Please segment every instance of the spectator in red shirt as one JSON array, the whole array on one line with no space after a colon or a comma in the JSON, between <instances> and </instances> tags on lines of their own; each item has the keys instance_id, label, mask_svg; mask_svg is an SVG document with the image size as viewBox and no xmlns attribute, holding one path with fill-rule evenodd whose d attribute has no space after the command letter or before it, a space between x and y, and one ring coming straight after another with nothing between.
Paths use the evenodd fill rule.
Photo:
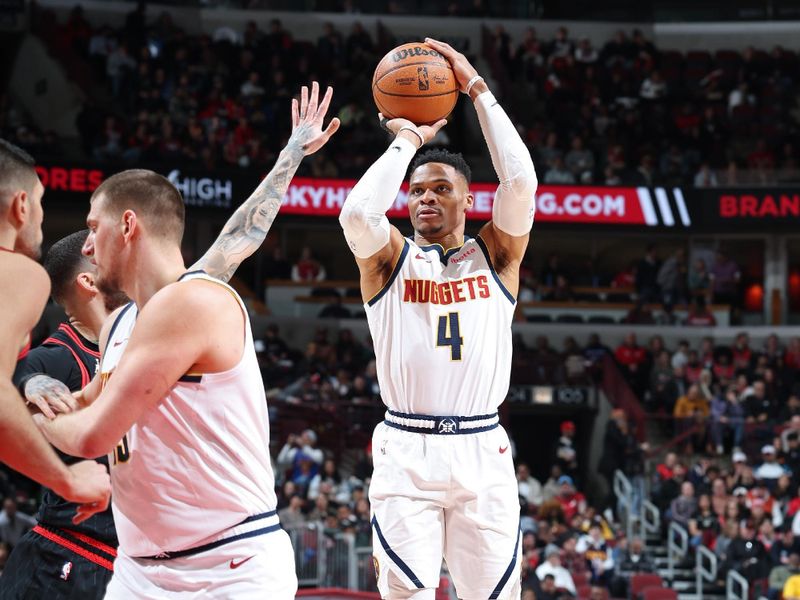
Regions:
<instances>
[{"instance_id":1,"label":"spectator in red shirt","mask_svg":"<svg viewBox=\"0 0 800 600\"><path fill-rule=\"evenodd\" d=\"M749 346L749 337L747 333L741 333L736 336L732 351L733 365L735 369L749 369L753 355L752 351Z\"/></svg>"},{"instance_id":2,"label":"spectator in red shirt","mask_svg":"<svg viewBox=\"0 0 800 600\"><path fill-rule=\"evenodd\" d=\"M673 452L668 452L664 458L664 462L659 464L656 468L657 473L661 481L665 481L672 478L674 475L674 467L678 464L677 455Z\"/></svg>"},{"instance_id":3,"label":"spectator in red shirt","mask_svg":"<svg viewBox=\"0 0 800 600\"><path fill-rule=\"evenodd\" d=\"M635 261L634 261L621 271L617 273L611 283L611 287L624 288L634 288L636 277L636 269L637 265Z\"/></svg>"},{"instance_id":4,"label":"spectator in red shirt","mask_svg":"<svg viewBox=\"0 0 800 600\"><path fill-rule=\"evenodd\" d=\"M637 368L646 362L647 358L647 353L645 349L637 344L636 335L633 333L629 333L625 337L622 345L617 348L615 353L615 357L620 365L630 372L635 372Z\"/></svg>"},{"instance_id":5,"label":"spectator in red shirt","mask_svg":"<svg viewBox=\"0 0 800 600\"><path fill-rule=\"evenodd\" d=\"M716 325L716 320L713 314L707 308L704 298L701 296L697 296L687 318L684 322L685 325L690 326L697 326L710 327Z\"/></svg>"},{"instance_id":6,"label":"spectator in red shirt","mask_svg":"<svg viewBox=\"0 0 800 600\"><path fill-rule=\"evenodd\" d=\"M563 510L565 521L569 523L576 514L581 513L586 510L587 504L586 497L575 489L573 479L567 475L562 475L558 480L560 491L557 498Z\"/></svg>"},{"instance_id":7,"label":"spectator in red shirt","mask_svg":"<svg viewBox=\"0 0 800 600\"><path fill-rule=\"evenodd\" d=\"M648 358L646 349L637 344L635 333L630 333L625 336L622 346L621 344L615 351L615 357L621 369L623 374L635 392L641 397L648 375L646 368L645 368Z\"/></svg>"},{"instance_id":8,"label":"spectator in red shirt","mask_svg":"<svg viewBox=\"0 0 800 600\"><path fill-rule=\"evenodd\" d=\"M704 369L704 365L700 361L696 350L690 350L689 355L689 359L684 369L684 379L689 384L694 384L699 382L700 376Z\"/></svg>"},{"instance_id":9,"label":"spectator in red shirt","mask_svg":"<svg viewBox=\"0 0 800 600\"><path fill-rule=\"evenodd\" d=\"M720 353L717 360L714 364L712 370L715 378L719 381L721 385L726 386L734 380L736 368L731 364L727 353Z\"/></svg>"},{"instance_id":10,"label":"spectator in red shirt","mask_svg":"<svg viewBox=\"0 0 800 600\"><path fill-rule=\"evenodd\" d=\"M704 366L704 367L709 368L714 364L714 346L713 337L707 336L701 340L701 345L699 353L700 359Z\"/></svg>"},{"instance_id":11,"label":"spectator in red shirt","mask_svg":"<svg viewBox=\"0 0 800 600\"><path fill-rule=\"evenodd\" d=\"M800 337L793 337L790 341L787 349L784 354L784 365L789 369L797 371L800 371Z\"/></svg>"},{"instance_id":12,"label":"spectator in red shirt","mask_svg":"<svg viewBox=\"0 0 800 600\"><path fill-rule=\"evenodd\" d=\"M314 258L309 247L304 247L301 252L301 258L292 266L292 281L321 281L325 280L326 276L325 268Z\"/></svg>"},{"instance_id":13,"label":"spectator in red shirt","mask_svg":"<svg viewBox=\"0 0 800 600\"><path fill-rule=\"evenodd\" d=\"M756 144L754 151L749 154L747 158L748 166L754 169L770 169L774 168L775 160L774 154L767 146L766 140L762 139L759 139Z\"/></svg>"}]
</instances>

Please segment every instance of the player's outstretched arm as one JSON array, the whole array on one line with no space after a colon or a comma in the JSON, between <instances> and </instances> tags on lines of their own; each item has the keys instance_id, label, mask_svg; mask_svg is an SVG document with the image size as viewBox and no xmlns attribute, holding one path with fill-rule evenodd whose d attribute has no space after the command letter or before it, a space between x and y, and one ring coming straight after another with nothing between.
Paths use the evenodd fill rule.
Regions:
<instances>
[{"instance_id":1,"label":"player's outstretched arm","mask_svg":"<svg viewBox=\"0 0 800 600\"><path fill-rule=\"evenodd\" d=\"M387 121L379 114L383 127L396 135L388 149L364 174L345 200L339 219L349 246L355 257L360 271L362 297L366 302L379 292L389 278L393 268L403 249L403 236L396 227L391 226L385 215L394 202L409 164L418 149L433 138L447 122L443 119L431 126L417 126L410 121L398 118Z\"/></svg>"},{"instance_id":2,"label":"player's outstretched arm","mask_svg":"<svg viewBox=\"0 0 800 600\"><path fill-rule=\"evenodd\" d=\"M78 467L74 468L65 466L35 426L11 378L21 342L38 320L49 294L50 281L43 268L25 257L7 254L3 259L3 278L8 281L26 281L26 286L3 286L0 290L0 331L4 332L0 339L0 425L0 461L52 489L58 494L73 502L88 502L106 508L110 493L110 481L104 468L98 464L95 468Z\"/></svg>"},{"instance_id":3,"label":"player's outstretched arm","mask_svg":"<svg viewBox=\"0 0 800 600\"><path fill-rule=\"evenodd\" d=\"M494 167L500 182L494 199L492 221L482 228L480 234L485 241L496 269L506 287L515 295L519 284L518 269L526 250L535 212L535 194L538 182L530 152L514 126L483 80L465 56L446 44L426 37L426 43L441 53L450 61L462 92L467 93L474 102L483 134L486 140Z\"/></svg>"},{"instance_id":4,"label":"player's outstretched arm","mask_svg":"<svg viewBox=\"0 0 800 600\"><path fill-rule=\"evenodd\" d=\"M312 82L310 97L306 86L302 86L300 102L292 99L292 134L272 170L251 195L233 214L214 243L199 261L194 264L190 270L205 270L208 274L227 282L241 263L261 246L280 208L282 199L286 192L290 182L303 158L319 150L339 128L339 118L333 118L324 130L322 126L332 97L333 89L329 86L324 96L319 102L319 87L317 82Z\"/></svg>"},{"instance_id":5,"label":"player's outstretched arm","mask_svg":"<svg viewBox=\"0 0 800 600\"><path fill-rule=\"evenodd\" d=\"M232 337L241 346L241 340L229 334L237 327L244 327L243 314L237 304L236 321L232 324L226 316L230 314L232 298L226 288L206 282L187 282L167 286L155 294L142 309L122 358L95 401L84 409L49 420L42 417L37 421L48 439L66 454L91 458L109 453L143 414L162 400L173 386L212 349L224 348Z\"/></svg>"}]
</instances>

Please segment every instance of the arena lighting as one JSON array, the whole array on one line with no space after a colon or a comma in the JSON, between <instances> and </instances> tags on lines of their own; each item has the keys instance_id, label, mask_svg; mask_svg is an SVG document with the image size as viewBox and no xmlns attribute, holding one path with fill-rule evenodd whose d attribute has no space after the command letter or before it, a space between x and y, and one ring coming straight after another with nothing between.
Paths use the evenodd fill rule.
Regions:
<instances>
[{"instance_id":1,"label":"arena lighting","mask_svg":"<svg viewBox=\"0 0 800 600\"><path fill-rule=\"evenodd\" d=\"M764 297L764 290L762 285L757 283L751 285L746 289L744 299L744 306L746 311L751 312L758 312L762 310Z\"/></svg>"},{"instance_id":2,"label":"arena lighting","mask_svg":"<svg viewBox=\"0 0 800 600\"><path fill-rule=\"evenodd\" d=\"M800 269L795 268L789 275L788 280L788 294L791 310L800 310Z\"/></svg>"},{"instance_id":3,"label":"arena lighting","mask_svg":"<svg viewBox=\"0 0 800 600\"><path fill-rule=\"evenodd\" d=\"M534 386L533 390L532 399L533 404L553 404L553 387L549 386Z\"/></svg>"}]
</instances>

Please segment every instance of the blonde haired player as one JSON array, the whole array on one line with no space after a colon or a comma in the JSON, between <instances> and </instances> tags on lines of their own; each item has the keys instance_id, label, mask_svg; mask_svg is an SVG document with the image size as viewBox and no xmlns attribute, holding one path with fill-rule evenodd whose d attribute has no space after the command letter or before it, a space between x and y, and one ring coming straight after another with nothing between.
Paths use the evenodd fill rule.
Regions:
<instances>
[{"instance_id":1,"label":"blonde haired player","mask_svg":"<svg viewBox=\"0 0 800 600\"><path fill-rule=\"evenodd\" d=\"M389 411L373 435L374 472L369 492L373 515L373 548L380 592L384 598L433 599L443 555L460 599L520 597L520 553L518 492L507 435L498 422L497 408L508 392L511 363L511 324L518 290L519 266L525 252L534 216L537 180L530 154L506 114L468 60L446 44L426 38L426 42L450 60L461 90L473 100L500 184L495 197L492 221L483 226L477 239L464 238L465 215L474 202L469 190L469 169L461 156L434 150L416 157L411 169L408 206L415 236L408 240L385 219L407 170L419 147L432 139L445 122L419 127L404 119L391 119L384 125L396 135L385 154L370 167L344 202L340 222L360 270L362 293L376 352L381 395Z\"/></svg>"},{"instance_id":2,"label":"blonde haired player","mask_svg":"<svg viewBox=\"0 0 800 600\"><path fill-rule=\"evenodd\" d=\"M108 178L94 192L87 221L90 230L83 250L96 266L96 286L101 290L122 290L134 301L111 315L101 334L102 359L99 376L81 394L87 408L39 423L49 440L63 451L76 456L110 455L114 518L120 545L106 599L155 598L293 598L297 587L291 543L277 520L274 481L269 455L269 429L265 391L255 353L248 317L241 299L230 287L201 271L186 272L180 246L184 224L184 204L179 192L166 178L147 170L128 170ZM320 102L316 82L310 95L304 86L299 105L293 100L293 137L300 128L307 134L296 150L307 155L324 145L339 125L335 118L324 131L321 126L332 96L331 88ZM276 196L253 217L267 227L281 204ZM227 264L231 248L223 247L217 259Z\"/></svg>"}]
</instances>

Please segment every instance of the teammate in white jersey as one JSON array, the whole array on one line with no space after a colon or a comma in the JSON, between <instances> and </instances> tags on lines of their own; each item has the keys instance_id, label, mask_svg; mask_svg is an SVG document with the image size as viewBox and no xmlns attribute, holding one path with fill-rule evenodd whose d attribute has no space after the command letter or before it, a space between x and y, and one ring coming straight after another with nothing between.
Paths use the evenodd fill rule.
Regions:
<instances>
[{"instance_id":1,"label":"teammate in white jersey","mask_svg":"<svg viewBox=\"0 0 800 600\"><path fill-rule=\"evenodd\" d=\"M82 392L87 408L41 424L48 438L65 452L82 457L111 453L114 516L120 545L106 598L293 598L297 584L291 545L276 516L273 472L269 460L269 435L266 400L245 307L233 289L201 272L186 273L180 249L184 216L181 195L168 180L150 171L130 170L109 178L96 189L87 221L90 231L83 251L96 265L98 289L123 290L133 302L114 314L101 333L101 376ZM319 103L316 83L310 97L304 87L300 104L293 102L293 125L312 132L301 149L307 155L321 147L339 126L336 119L324 131L321 126L331 97L331 89ZM265 207L264 216L273 219L281 198L274 207Z\"/></svg>"},{"instance_id":2,"label":"teammate in white jersey","mask_svg":"<svg viewBox=\"0 0 800 600\"><path fill-rule=\"evenodd\" d=\"M385 219L416 151L436 134L445 122L419 127L404 119L393 119L384 125L397 135L384 155L366 172L346 200L339 220L360 270L362 294L375 347L381 395L388 409L385 420L375 428L372 445L375 468L369 491L373 517L373 549L380 591L383 598L433 598L444 556L460 599L520 597L520 554L518 493L507 434L498 424L497 408L508 392L511 363L511 324L518 290L519 266L525 252L534 215L537 181L531 157L517 131L484 82L466 58L446 44L427 39L427 43L450 60L461 90L473 100L500 184L495 197L492 221L483 226L477 239L465 239L465 216L474 201L469 191L470 170L460 155L434 149L417 157L411 166L408 207L415 236L408 240Z\"/></svg>"}]
</instances>

